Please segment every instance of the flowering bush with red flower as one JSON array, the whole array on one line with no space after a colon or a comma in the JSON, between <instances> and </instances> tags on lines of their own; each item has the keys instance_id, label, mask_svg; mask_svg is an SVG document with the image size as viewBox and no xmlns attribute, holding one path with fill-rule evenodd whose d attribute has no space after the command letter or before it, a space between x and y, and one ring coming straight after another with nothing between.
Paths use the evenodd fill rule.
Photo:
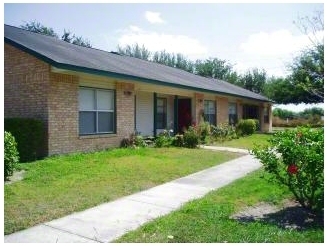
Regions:
<instances>
[{"instance_id":1,"label":"flowering bush with red flower","mask_svg":"<svg viewBox=\"0 0 328 246\"><path fill-rule=\"evenodd\" d=\"M292 174L297 174L298 170L297 166L294 164L290 164L292 165L289 165L287 169L289 174L294 175Z\"/></svg>"},{"instance_id":2,"label":"flowering bush with red flower","mask_svg":"<svg viewBox=\"0 0 328 246\"><path fill-rule=\"evenodd\" d=\"M265 170L269 173L272 180L287 186L302 206L315 210L322 210L324 205L324 132L323 128L315 129L305 127L289 130L281 131L274 134L268 141L268 145L263 147L256 146L251 152L257 158L262 162Z\"/></svg>"}]
</instances>

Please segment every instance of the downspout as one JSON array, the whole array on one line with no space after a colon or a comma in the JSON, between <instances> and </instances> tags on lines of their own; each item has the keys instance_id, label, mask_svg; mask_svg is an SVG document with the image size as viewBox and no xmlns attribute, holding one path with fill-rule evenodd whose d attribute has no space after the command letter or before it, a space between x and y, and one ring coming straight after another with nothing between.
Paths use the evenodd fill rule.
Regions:
<instances>
[{"instance_id":1,"label":"downspout","mask_svg":"<svg viewBox=\"0 0 328 246\"><path fill-rule=\"evenodd\" d=\"M154 113L153 111L154 114L154 118L153 127L154 137L156 137L157 133L156 122L157 124L157 93L154 93L153 98L154 102L153 100L154 110L153 109Z\"/></svg>"},{"instance_id":2,"label":"downspout","mask_svg":"<svg viewBox=\"0 0 328 246\"><path fill-rule=\"evenodd\" d=\"M178 96L176 95L174 99L174 134L178 134Z\"/></svg>"}]
</instances>

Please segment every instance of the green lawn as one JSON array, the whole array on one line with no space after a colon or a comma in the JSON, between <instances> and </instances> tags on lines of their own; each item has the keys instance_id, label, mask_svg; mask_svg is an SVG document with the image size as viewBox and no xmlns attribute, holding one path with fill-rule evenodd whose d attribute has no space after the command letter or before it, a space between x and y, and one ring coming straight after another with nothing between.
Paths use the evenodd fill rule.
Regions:
<instances>
[{"instance_id":1,"label":"green lawn","mask_svg":"<svg viewBox=\"0 0 328 246\"><path fill-rule=\"evenodd\" d=\"M274 243L324 243L324 233L323 226L316 225L300 230L284 229L278 226L277 222L268 219L263 221L249 222L239 222L229 217L236 212L241 211L247 206L255 205L260 202L268 202L279 206L282 200L292 196L287 190L268 182L263 178L264 174L262 170L253 173L244 178L240 179L229 185L210 193L203 198L188 203L179 210L148 223L136 230L126 234L114 242L155 243L221 243L225 242L232 243L263 243L267 242Z\"/></svg>"},{"instance_id":2,"label":"green lawn","mask_svg":"<svg viewBox=\"0 0 328 246\"><path fill-rule=\"evenodd\" d=\"M240 156L232 153L215 152L202 149L164 148L143 148L139 149L117 149L89 154L75 154L49 158L31 163L21 165L26 171L24 180L11 184L6 184L4 188L4 233L8 234L40 223L64 216L76 211L80 211L114 199L140 191L227 161Z\"/></svg>"},{"instance_id":3,"label":"green lawn","mask_svg":"<svg viewBox=\"0 0 328 246\"><path fill-rule=\"evenodd\" d=\"M230 147L247 149L251 149L256 145L254 144L263 145L267 144L267 140L272 136L272 134L268 134L256 133L255 134L248 136L242 137L221 143L215 143L210 145L212 145Z\"/></svg>"}]
</instances>

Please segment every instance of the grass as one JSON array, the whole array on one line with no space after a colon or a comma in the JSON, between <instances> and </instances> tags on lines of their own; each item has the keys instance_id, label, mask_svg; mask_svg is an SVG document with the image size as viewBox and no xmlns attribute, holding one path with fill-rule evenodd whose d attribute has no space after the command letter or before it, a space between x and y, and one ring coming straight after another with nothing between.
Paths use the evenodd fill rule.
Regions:
<instances>
[{"instance_id":1,"label":"grass","mask_svg":"<svg viewBox=\"0 0 328 246\"><path fill-rule=\"evenodd\" d=\"M27 170L23 180L12 184L4 185L4 231L6 235L19 230L27 228L37 224L57 218L101 204L163 183L233 159L240 155L229 153L207 151L203 149L161 148L143 148L139 149L117 149L89 154L74 154L49 158L20 166Z\"/></svg>"},{"instance_id":2,"label":"grass","mask_svg":"<svg viewBox=\"0 0 328 246\"><path fill-rule=\"evenodd\" d=\"M267 202L279 205L283 199L290 198L291 194L287 190L268 182L263 177L263 170L254 172L244 178L240 179L229 185L218 190L211 192L203 198L188 203L179 210L148 223L136 230L124 235L114 242L155 243L221 243L225 242L234 243L262 243L266 242L277 243L317 242L324 243L324 232L323 227L315 227L302 230L283 229L273 222L268 221L244 222L244 223L228 218L234 213L242 210L247 206L255 205L260 202Z\"/></svg>"},{"instance_id":3,"label":"grass","mask_svg":"<svg viewBox=\"0 0 328 246\"><path fill-rule=\"evenodd\" d=\"M227 141L220 143L214 143L214 145L219 146L231 147L236 148L251 149L256 146L255 145L255 144L260 145L262 146L267 144L267 140L273 135L269 134L256 133L249 136L241 137L237 139L232 139L234 140Z\"/></svg>"}]
</instances>

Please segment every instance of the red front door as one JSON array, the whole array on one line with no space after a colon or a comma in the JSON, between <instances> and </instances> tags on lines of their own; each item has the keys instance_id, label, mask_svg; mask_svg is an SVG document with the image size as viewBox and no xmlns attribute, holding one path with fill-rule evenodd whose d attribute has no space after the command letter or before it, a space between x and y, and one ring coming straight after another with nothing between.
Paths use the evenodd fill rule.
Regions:
<instances>
[{"instance_id":1,"label":"red front door","mask_svg":"<svg viewBox=\"0 0 328 246\"><path fill-rule=\"evenodd\" d=\"M191 99L178 99L178 129L179 133L183 133L184 130L188 129L189 125L190 127L192 122L191 109Z\"/></svg>"}]
</instances>

